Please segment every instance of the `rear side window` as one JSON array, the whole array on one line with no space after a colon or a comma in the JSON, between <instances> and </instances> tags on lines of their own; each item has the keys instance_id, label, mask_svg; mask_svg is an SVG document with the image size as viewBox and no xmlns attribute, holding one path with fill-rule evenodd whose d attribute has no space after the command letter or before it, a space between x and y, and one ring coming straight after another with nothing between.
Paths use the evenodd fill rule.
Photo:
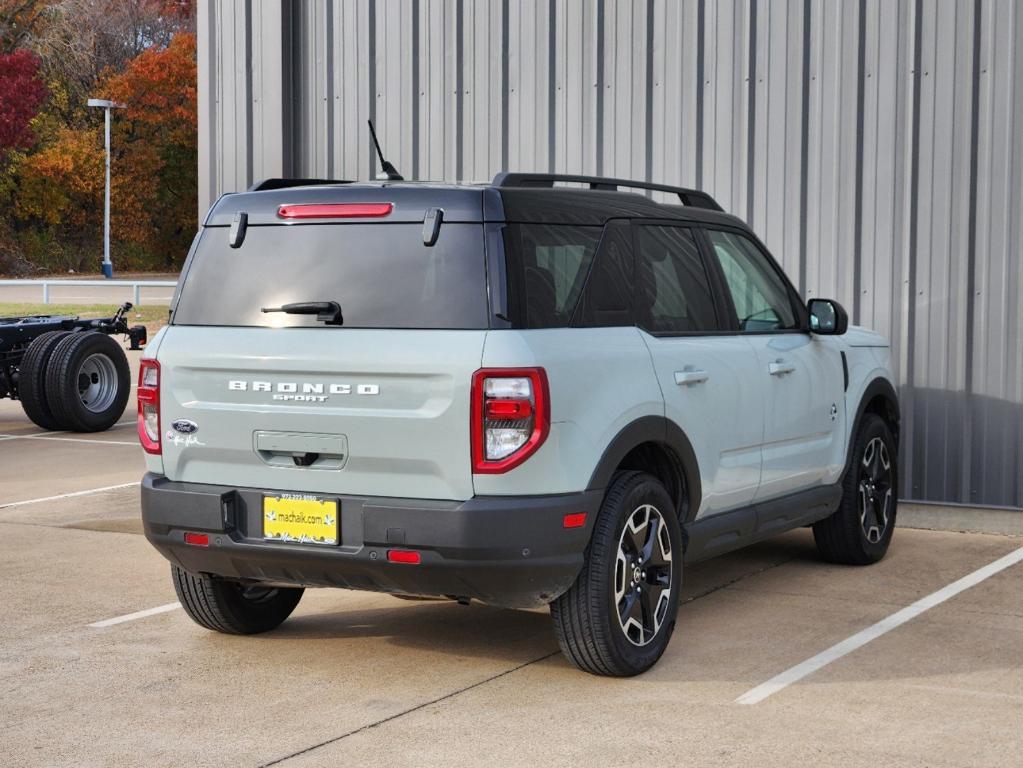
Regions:
<instances>
[{"instance_id":1,"label":"rear side window","mask_svg":"<svg viewBox=\"0 0 1023 768\"><path fill-rule=\"evenodd\" d=\"M326 327L312 316L261 312L261 308L300 302L336 301L341 307L345 327L412 329L485 329L489 325L483 228L480 224L444 223L435 246L423 246L421 223L393 224L319 224L250 226L240 249L229 247L227 227L209 227L204 230L183 283L172 321L180 325L280 327Z\"/></svg>"},{"instance_id":2,"label":"rear side window","mask_svg":"<svg viewBox=\"0 0 1023 768\"><path fill-rule=\"evenodd\" d=\"M504 230L509 317L515 328L547 328L568 326L581 293L601 235L602 227L540 224L509 224Z\"/></svg>"},{"instance_id":3,"label":"rear side window","mask_svg":"<svg viewBox=\"0 0 1023 768\"><path fill-rule=\"evenodd\" d=\"M714 331L718 326L709 280L694 236L687 227L642 225L637 227L636 282L636 316L639 325L646 330L656 333L683 333Z\"/></svg>"},{"instance_id":4,"label":"rear side window","mask_svg":"<svg viewBox=\"0 0 1023 768\"><path fill-rule=\"evenodd\" d=\"M632 313L634 266L631 239L633 230L627 221L612 221L606 225L573 320L573 325L585 327L622 327L634 325Z\"/></svg>"}]
</instances>

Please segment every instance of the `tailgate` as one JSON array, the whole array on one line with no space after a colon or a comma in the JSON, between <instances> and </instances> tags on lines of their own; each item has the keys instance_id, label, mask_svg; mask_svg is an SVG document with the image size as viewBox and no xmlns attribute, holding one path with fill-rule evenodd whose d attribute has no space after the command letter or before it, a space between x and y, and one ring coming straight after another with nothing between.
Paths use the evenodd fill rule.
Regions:
<instances>
[{"instance_id":1,"label":"tailgate","mask_svg":"<svg viewBox=\"0 0 1023 768\"><path fill-rule=\"evenodd\" d=\"M164 472L170 480L304 492L463 500L473 496L469 431L469 404L472 373L480 367L485 330L399 330L307 328L242 328L170 326L159 349Z\"/></svg>"}]
</instances>

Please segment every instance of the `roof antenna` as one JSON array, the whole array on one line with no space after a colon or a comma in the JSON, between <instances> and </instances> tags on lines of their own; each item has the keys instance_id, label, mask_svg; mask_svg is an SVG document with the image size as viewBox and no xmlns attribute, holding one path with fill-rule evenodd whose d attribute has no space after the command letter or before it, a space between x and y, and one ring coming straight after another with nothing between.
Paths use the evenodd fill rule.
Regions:
<instances>
[{"instance_id":1,"label":"roof antenna","mask_svg":"<svg viewBox=\"0 0 1023 768\"><path fill-rule=\"evenodd\" d=\"M404 180L394 167L384 157L376 135L372 120L367 120L371 136L380 162L381 170L376 176L376 180L387 181L399 181Z\"/></svg>"}]
</instances>

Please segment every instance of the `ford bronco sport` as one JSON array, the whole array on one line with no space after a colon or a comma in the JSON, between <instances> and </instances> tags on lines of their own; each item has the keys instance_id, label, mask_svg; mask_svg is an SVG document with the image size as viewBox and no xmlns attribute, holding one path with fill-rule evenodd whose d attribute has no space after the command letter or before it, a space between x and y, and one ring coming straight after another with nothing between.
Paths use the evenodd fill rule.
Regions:
<instances>
[{"instance_id":1,"label":"ford bronco sport","mask_svg":"<svg viewBox=\"0 0 1023 768\"><path fill-rule=\"evenodd\" d=\"M273 180L216 201L191 248L166 326L148 345L138 381L138 428L149 466L142 485L142 512L147 539L169 560L180 603L197 624L224 633L255 633L272 629L288 618L306 587L341 587L526 608L549 605L560 646L572 663L591 673L620 676L639 674L659 659L674 629L684 565L809 524L823 558L836 563L869 564L885 555L895 525L899 412L886 341L872 331L850 327L840 304L821 298L805 303L750 228L700 191L606 178L504 173L487 185ZM674 194L681 204L664 204L624 187Z\"/></svg>"}]
</instances>

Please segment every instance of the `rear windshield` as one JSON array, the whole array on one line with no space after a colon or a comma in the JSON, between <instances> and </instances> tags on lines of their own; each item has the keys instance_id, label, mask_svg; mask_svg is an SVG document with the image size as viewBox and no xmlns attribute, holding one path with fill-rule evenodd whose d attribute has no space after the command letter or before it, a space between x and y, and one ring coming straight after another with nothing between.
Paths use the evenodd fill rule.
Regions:
<instances>
[{"instance_id":1,"label":"rear windshield","mask_svg":"<svg viewBox=\"0 0 1023 768\"><path fill-rule=\"evenodd\" d=\"M488 314L483 227L479 224L444 223L434 246L423 246L421 223L391 224L318 224L250 226L240 248L229 247L227 227L207 227L203 232L182 285L172 321L177 325L333 328L317 321L315 316L260 312L261 308L277 307L288 303L336 301L341 307L345 328L448 329L487 329Z\"/></svg>"}]
</instances>

